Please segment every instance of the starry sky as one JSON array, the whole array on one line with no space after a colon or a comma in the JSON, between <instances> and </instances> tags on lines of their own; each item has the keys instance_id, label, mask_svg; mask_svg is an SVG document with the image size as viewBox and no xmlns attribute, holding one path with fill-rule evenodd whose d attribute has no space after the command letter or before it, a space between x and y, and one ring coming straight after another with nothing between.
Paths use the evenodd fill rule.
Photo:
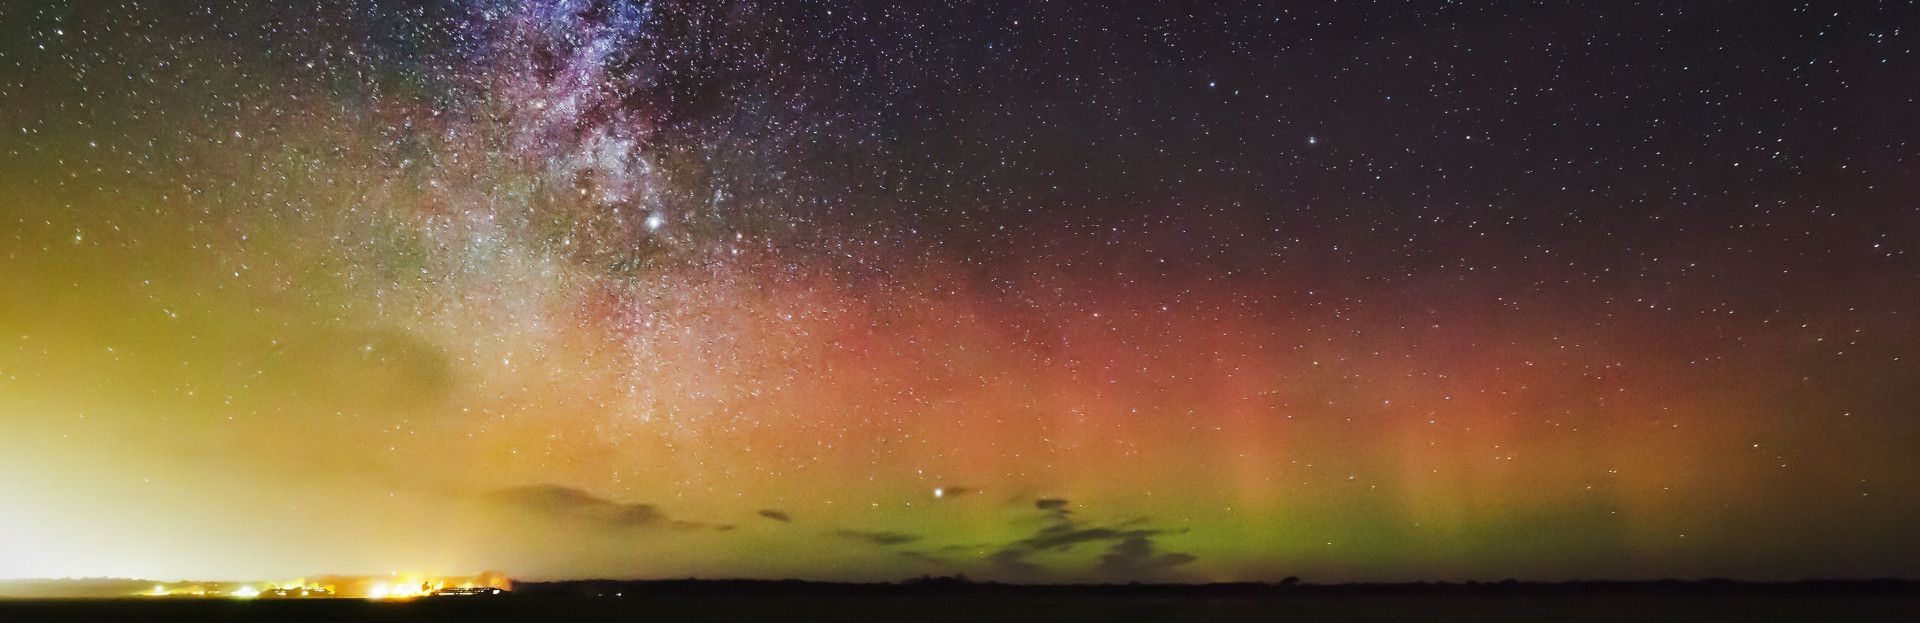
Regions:
<instances>
[{"instance_id":1,"label":"starry sky","mask_svg":"<svg viewBox=\"0 0 1920 623\"><path fill-rule=\"evenodd\" d=\"M334 573L503 571L521 579L723 577L891 580L926 574L1026 582L1860 577L1920 575L1920 143L1920 7L1910 2L801 2L638 0L1 1L0 26L0 577L282 578Z\"/></svg>"}]
</instances>

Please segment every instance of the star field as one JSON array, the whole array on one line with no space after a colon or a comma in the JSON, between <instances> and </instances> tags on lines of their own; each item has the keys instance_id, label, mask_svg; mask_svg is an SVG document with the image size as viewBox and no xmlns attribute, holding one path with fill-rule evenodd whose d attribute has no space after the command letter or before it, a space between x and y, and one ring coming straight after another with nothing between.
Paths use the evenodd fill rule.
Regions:
<instances>
[{"instance_id":1,"label":"star field","mask_svg":"<svg viewBox=\"0 0 1920 623\"><path fill-rule=\"evenodd\" d=\"M0 5L0 531L0 576L222 577L502 569L518 577L789 577L873 580L954 573L1011 581L1359 580L1913 576L1920 505L1920 318L1920 171L1918 7L1908 2L842 3L585 0L320 0L296 3L21 0Z\"/></svg>"}]
</instances>

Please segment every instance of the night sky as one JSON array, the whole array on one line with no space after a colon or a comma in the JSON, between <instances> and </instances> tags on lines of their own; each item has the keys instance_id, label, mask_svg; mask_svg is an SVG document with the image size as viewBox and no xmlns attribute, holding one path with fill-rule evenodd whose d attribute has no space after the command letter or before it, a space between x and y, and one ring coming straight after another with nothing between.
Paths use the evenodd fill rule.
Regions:
<instances>
[{"instance_id":1,"label":"night sky","mask_svg":"<svg viewBox=\"0 0 1920 623\"><path fill-rule=\"evenodd\" d=\"M1863 577L1920 572L1920 4L1905 2L720 2L585 0L288 1L0 0L0 577L288 578L328 573L503 571L520 578L723 577L890 580L927 574L1029 582Z\"/></svg>"}]
</instances>

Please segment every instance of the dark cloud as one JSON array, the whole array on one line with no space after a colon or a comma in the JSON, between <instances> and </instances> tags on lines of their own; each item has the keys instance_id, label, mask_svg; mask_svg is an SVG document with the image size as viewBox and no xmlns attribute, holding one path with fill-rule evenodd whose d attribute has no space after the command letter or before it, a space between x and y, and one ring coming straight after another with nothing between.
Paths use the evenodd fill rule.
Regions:
<instances>
[{"instance_id":1,"label":"dark cloud","mask_svg":"<svg viewBox=\"0 0 1920 623\"><path fill-rule=\"evenodd\" d=\"M674 531L689 532L706 530L721 531L723 532L733 530L735 526L728 524L712 524L708 523L679 520L669 522L668 527Z\"/></svg>"},{"instance_id":2,"label":"dark cloud","mask_svg":"<svg viewBox=\"0 0 1920 623\"><path fill-rule=\"evenodd\" d=\"M953 566L953 561L927 552L907 550L897 552L901 557L941 566Z\"/></svg>"},{"instance_id":3,"label":"dark cloud","mask_svg":"<svg viewBox=\"0 0 1920 623\"><path fill-rule=\"evenodd\" d=\"M557 518L584 521L609 527L627 528L654 527L666 521L666 516L654 506L647 504L623 504L593 495L582 490L558 485L537 484L494 491L489 496L491 501L533 513Z\"/></svg>"},{"instance_id":4,"label":"dark cloud","mask_svg":"<svg viewBox=\"0 0 1920 623\"><path fill-rule=\"evenodd\" d=\"M787 513L782 511L770 509L764 509L757 512L759 516L769 519L782 522L791 522L791 516Z\"/></svg>"},{"instance_id":5,"label":"dark cloud","mask_svg":"<svg viewBox=\"0 0 1920 623\"><path fill-rule=\"evenodd\" d=\"M665 528L677 531L730 530L731 526L672 519L653 505L637 503L621 503L597 496L579 489L553 484L536 484L493 491L486 496L487 500L498 505L557 520L580 523L604 529L616 530Z\"/></svg>"},{"instance_id":6,"label":"dark cloud","mask_svg":"<svg viewBox=\"0 0 1920 623\"><path fill-rule=\"evenodd\" d=\"M1148 536L1131 536L1115 542L1103 556L1095 571L1099 577L1118 580L1133 580L1163 577L1170 570L1196 560L1196 556L1178 552L1156 553L1156 547Z\"/></svg>"},{"instance_id":7,"label":"dark cloud","mask_svg":"<svg viewBox=\"0 0 1920 623\"><path fill-rule=\"evenodd\" d=\"M1142 529L1124 530L1103 527L1091 528L1079 528L1070 523L1061 523L1042 528L1032 536L1015 544L1034 551L1062 550L1081 543L1137 538L1151 538L1162 531Z\"/></svg>"},{"instance_id":8,"label":"dark cloud","mask_svg":"<svg viewBox=\"0 0 1920 623\"><path fill-rule=\"evenodd\" d=\"M867 531L843 529L830 533L836 536L862 541L876 545L887 546L909 543L920 540L922 536L886 531Z\"/></svg>"},{"instance_id":9,"label":"dark cloud","mask_svg":"<svg viewBox=\"0 0 1920 623\"><path fill-rule=\"evenodd\" d=\"M962 543L945 545L937 548L938 551L949 552L982 551L989 549L994 548L996 544L966 544Z\"/></svg>"},{"instance_id":10,"label":"dark cloud","mask_svg":"<svg viewBox=\"0 0 1920 623\"><path fill-rule=\"evenodd\" d=\"M1064 523L1070 521L1069 517L1073 511L1068 508L1070 504L1069 500L1058 498L1039 498L1034 501L1034 507L1039 510L1044 511L1053 516L1056 521Z\"/></svg>"},{"instance_id":11,"label":"dark cloud","mask_svg":"<svg viewBox=\"0 0 1920 623\"><path fill-rule=\"evenodd\" d=\"M1038 529L1032 536L1004 545L987 556L986 561L995 572L1015 578L1030 578L1044 572L1044 568L1028 559L1032 556L1044 552L1067 551L1078 545L1090 543L1105 543L1110 545L1095 570L1102 578L1115 580L1134 580L1161 577L1168 570L1197 560L1193 555L1176 552L1159 553L1153 539L1176 531L1144 527L1149 523L1145 518L1136 518L1108 526L1085 526L1073 519L1066 499L1042 498L1035 501L1035 508L1050 515L1054 521Z\"/></svg>"},{"instance_id":12,"label":"dark cloud","mask_svg":"<svg viewBox=\"0 0 1920 623\"><path fill-rule=\"evenodd\" d=\"M1038 565L1026 560L1027 556L1033 552L1016 548L1007 548L996 551L987 557L988 565L995 573L1015 579L1021 579L1030 578L1039 574L1045 570Z\"/></svg>"}]
</instances>

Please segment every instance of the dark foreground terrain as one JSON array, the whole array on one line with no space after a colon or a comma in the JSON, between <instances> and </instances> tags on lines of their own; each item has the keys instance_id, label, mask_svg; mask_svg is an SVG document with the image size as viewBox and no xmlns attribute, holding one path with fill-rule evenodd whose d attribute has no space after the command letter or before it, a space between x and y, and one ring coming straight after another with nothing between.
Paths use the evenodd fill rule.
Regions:
<instances>
[{"instance_id":1,"label":"dark foreground terrain","mask_svg":"<svg viewBox=\"0 0 1920 623\"><path fill-rule=\"evenodd\" d=\"M205 599L0 600L0 621L857 621L985 621L990 623L1110 621L1920 621L1920 590L1905 582L1767 584L1697 583L1314 586L1218 585L1199 586L1026 587L997 585L830 585L766 582L576 582L524 585L518 594L505 597L441 598L402 602L375 602L349 599L248 601Z\"/></svg>"}]
</instances>

